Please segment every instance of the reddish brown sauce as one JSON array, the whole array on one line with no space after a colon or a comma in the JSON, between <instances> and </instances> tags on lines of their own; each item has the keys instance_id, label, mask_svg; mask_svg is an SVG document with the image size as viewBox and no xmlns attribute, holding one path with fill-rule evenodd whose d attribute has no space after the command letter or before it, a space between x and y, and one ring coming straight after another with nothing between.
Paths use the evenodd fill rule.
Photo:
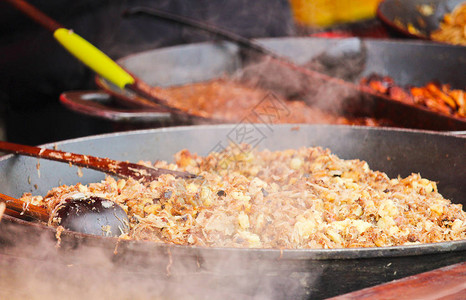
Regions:
<instances>
[{"instance_id":1,"label":"reddish brown sauce","mask_svg":"<svg viewBox=\"0 0 466 300\"><path fill-rule=\"evenodd\" d=\"M304 101L290 101L269 91L258 88L252 88L236 82L222 79L217 79L208 82L196 83L168 88L165 91L170 98L170 104L177 108L190 114L207 118L236 122L246 121L253 123L320 123L343 124L378 125L377 119L369 118L350 118L330 113L315 107L308 106Z\"/></svg>"}]
</instances>

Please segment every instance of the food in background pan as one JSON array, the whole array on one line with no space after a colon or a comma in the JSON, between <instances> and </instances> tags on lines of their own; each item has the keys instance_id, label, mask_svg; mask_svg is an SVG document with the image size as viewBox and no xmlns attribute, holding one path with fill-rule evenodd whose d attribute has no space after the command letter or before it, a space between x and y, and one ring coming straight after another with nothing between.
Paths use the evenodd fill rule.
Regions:
<instances>
[{"instance_id":1,"label":"food in background pan","mask_svg":"<svg viewBox=\"0 0 466 300\"><path fill-rule=\"evenodd\" d=\"M462 45L466 46L466 1L453 10L453 12L445 15L438 29L431 33L431 38L434 40L453 44Z\"/></svg>"},{"instance_id":2,"label":"food in background pan","mask_svg":"<svg viewBox=\"0 0 466 300\"><path fill-rule=\"evenodd\" d=\"M258 87L251 87L238 81L222 78L209 81L170 87L165 89L166 94L170 96L170 105L176 108L193 115L211 119L221 120L231 122L239 122L245 119L249 122L254 123L260 123L269 122L264 117L263 112L273 106L274 109L280 111L280 115L273 120L274 123L301 123L316 124L320 123L335 124L367 125L369 126L386 125L390 125L390 121L365 117L357 117L345 116L342 114L332 113L316 107L308 105L303 101L297 100L288 100L281 95Z\"/></svg>"},{"instance_id":3,"label":"food in background pan","mask_svg":"<svg viewBox=\"0 0 466 300\"><path fill-rule=\"evenodd\" d=\"M358 160L343 160L332 154L330 150L314 147L276 151L254 149L250 146L233 144L221 151L202 157L184 150L175 155L176 163L172 164L162 161L155 162L154 166L187 171L203 176L193 179L183 179L165 175L148 184L143 184L131 179L125 180L108 177L103 181L86 185L62 186L53 189L44 197L24 194L22 200L46 207L52 212L65 199L83 194L111 199L123 207L129 216L131 232L123 238L187 245L215 247L275 248L325 248L380 247L466 239L466 215L460 204L453 204L438 193L436 183L414 174L407 177L390 179L385 173L371 170L366 162Z\"/></svg>"},{"instance_id":4,"label":"food in background pan","mask_svg":"<svg viewBox=\"0 0 466 300\"><path fill-rule=\"evenodd\" d=\"M466 94L464 90L458 89L453 89L447 84L442 84L434 82L430 82L424 86L420 87L408 87L404 88L396 85L393 79L387 76L372 75L362 79L361 84L369 87L375 91L388 96L392 99L413 105L423 106L433 111L452 116L462 118L466 118Z\"/></svg>"}]
</instances>

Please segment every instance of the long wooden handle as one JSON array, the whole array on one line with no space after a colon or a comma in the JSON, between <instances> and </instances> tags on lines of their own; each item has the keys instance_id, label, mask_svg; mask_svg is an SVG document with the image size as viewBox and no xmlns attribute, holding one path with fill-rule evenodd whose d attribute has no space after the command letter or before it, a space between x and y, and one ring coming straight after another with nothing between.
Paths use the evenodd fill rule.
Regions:
<instances>
[{"instance_id":1,"label":"long wooden handle","mask_svg":"<svg viewBox=\"0 0 466 300\"><path fill-rule=\"evenodd\" d=\"M147 167L143 165L127 162L114 160L107 158L96 157L88 155L77 154L63 151L49 149L0 141L0 150L10 153L19 154L67 163L78 166L92 169L125 178L130 177L137 180L150 181L157 179L161 174L171 174L177 177L188 178L195 178L196 175L187 172L168 170L169 169Z\"/></svg>"},{"instance_id":2,"label":"long wooden handle","mask_svg":"<svg viewBox=\"0 0 466 300\"><path fill-rule=\"evenodd\" d=\"M49 218L49 215L46 209L39 206L33 205L17 199L0 193L0 202L6 203L6 208L5 213L12 216L22 218L22 216L32 218L44 222L48 222Z\"/></svg>"},{"instance_id":3,"label":"long wooden handle","mask_svg":"<svg viewBox=\"0 0 466 300\"><path fill-rule=\"evenodd\" d=\"M21 0L4 0L9 3L23 13L50 31L54 32L58 29L64 27L54 20L43 13L35 7L25 1Z\"/></svg>"},{"instance_id":4,"label":"long wooden handle","mask_svg":"<svg viewBox=\"0 0 466 300\"><path fill-rule=\"evenodd\" d=\"M109 173L115 174L115 170L121 162L109 159L73 153L50 149L18 144L8 142L0 141L0 150L7 152L12 153L41 158L68 163L75 165Z\"/></svg>"}]
</instances>

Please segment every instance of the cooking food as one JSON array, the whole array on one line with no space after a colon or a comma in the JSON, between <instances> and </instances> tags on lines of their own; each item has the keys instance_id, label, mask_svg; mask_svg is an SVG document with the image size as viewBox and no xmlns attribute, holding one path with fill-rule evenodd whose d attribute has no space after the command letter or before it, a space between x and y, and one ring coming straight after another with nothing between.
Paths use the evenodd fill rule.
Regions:
<instances>
[{"instance_id":1,"label":"cooking food","mask_svg":"<svg viewBox=\"0 0 466 300\"><path fill-rule=\"evenodd\" d=\"M285 99L274 93L260 88L253 88L233 80L225 79L216 79L210 81L170 87L165 89L164 91L170 100L170 105L190 114L207 118L237 122L241 121L246 118L250 122L263 123L267 121L263 119L263 112L272 106L281 111L280 116L274 119L274 123L307 123L314 124L318 123L341 124L377 125L384 121L364 117L356 118L349 118L327 112L315 107L308 106L304 101L292 101Z\"/></svg>"},{"instance_id":2,"label":"cooking food","mask_svg":"<svg viewBox=\"0 0 466 300\"><path fill-rule=\"evenodd\" d=\"M31 221L31 220L48 223L50 219L53 224L76 232L105 236L118 236L129 232L129 221L125 211L118 205L112 201L94 196L75 195L61 202L59 206L55 208L51 219L51 215L46 208L22 201L10 196L0 193L0 212L2 212L2 206L4 206L8 215L24 220Z\"/></svg>"},{"instance_id":3,"label":"cooking food","mask_svg":"<svg viewBox=\"0 0 466 300\"><path fill-rule=\"evenodd\" d=\"M247 145L232 144L221 152L214 152L203 158L184 149L175 155L176 163L172 164L162 161L156 162L154 166L186 171L202 175L202 178L186 179L165 175L150 183L142 184L134 180L117 180L108 176L104 181L87 185L61 186L53 189L44 197L24 194L22 200L46 207L52 212L66 199L80 195L95 196L113 200L125 209L130 219L130 233L121 237L127 238L177 244L216 247L285 248L331 248L392 246L466 239L466 215L460 204L453 204L438 193L436 183L423 178L417 173L404 178L391 179L384 173L370 170L366 162L358 160L343 160L332 154L330 150L314 147L272 152L268 150L259 151Z\"/></svg>"},{"instance_id":4,"label":"cooking food","mask_svg":"<svg viewBox=\"0 0 466 300\"><path fill-rule=\"evenodd\" d=\"M434 82L430 82L422 87L412 87L404 88L396 85L393 79L387 76L372 75L361 80L361 84L368 86L375 91L386 95L395 100L414 105L424 106L433 111L448 115L462 118L466 118L466 94L464 90L458 89L453 89L447 84L441 84Z\"/></svg>"},{"instance_id":5,"label":"cooking food","mask_svg":"<svg viewBox=\"0 0 466 300\"><path fill-rule=\"evenodd\" d=\"M462 45L466 46L466 1L457 7L450 13L445 15L438 29L431 33L431 38L434 40L453 44Z\"/></svg>"}]
</instances>

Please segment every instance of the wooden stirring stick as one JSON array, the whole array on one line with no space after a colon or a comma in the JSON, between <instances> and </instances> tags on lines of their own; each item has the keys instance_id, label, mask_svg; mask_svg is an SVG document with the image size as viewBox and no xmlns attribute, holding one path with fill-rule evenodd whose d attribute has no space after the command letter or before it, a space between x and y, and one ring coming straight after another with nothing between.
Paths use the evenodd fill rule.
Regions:
<instances>
[{"instance_id":1,"label":"wooden stirring stick","mask_svg":"<svg viewBox=\"0 0 466 300\"><path fill-rule=\"evenodd\" d=\"M22 219L30 218L47 223L49 219L49 215L46 209L39 206L33 205L9 196L0 193L0 201L6 204L5 214Z\"/></svg>"},{"instance_id":2,"label":"wooden stirring stick","mask_svg":"<svg viewBox=\"0 0 466 300\"><path fill-rule=\"evenodd\" d=\"M1 141L0 142L0 150L11 153L19 154L63 162L82 167L100 171L123 178L132 178L144 182L149 182L155 180L162 174L170 174L176 177L187 178L194 178L197 176L187 172L175 171L159 168L150 167L128 162L119 161L110 159L78 154L43 148L17 144Z\"/></svg>"}]
</instances>

